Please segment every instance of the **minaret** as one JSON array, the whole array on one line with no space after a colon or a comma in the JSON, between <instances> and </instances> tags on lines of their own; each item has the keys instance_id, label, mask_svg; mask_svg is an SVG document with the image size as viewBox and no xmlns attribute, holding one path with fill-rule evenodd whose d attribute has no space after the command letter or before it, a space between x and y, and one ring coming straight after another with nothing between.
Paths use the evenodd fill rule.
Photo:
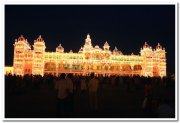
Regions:
<instances>
[{"instance_id":1,"label":"minaret","mask_svg":"<svg viewBox=\"0 0 180 123\"><path fill-rule=\"evenodd\" d=\"M26 74L25 71L26 67L25 69L26 63L26 56L29 50L31 50L31 48L28 42L27 43L27 38L26 40L22 34L18 39L15 39L14 48L14 57L13 64L14 74L18 75L22 75Z\"/></svg>"},{"instance_id":2,"label":"minaret","mask_svg":"<svg viewBox=\"0 0 180 123\"><path fill-rule=\"evenodd\" d=\"M140 73L144 76L148 76L152 77L153 75L153 68L152 64L153 60L153 54L152 47L148 45L148 44L146 41L145 43L141 49L140 53L144 60L144 61L142 69L142 73Z\"/></svg>"},{"instance_id":3,"label":"minaret","mask_svg":"<svg viewBox=\"0 0 180 123\"><path fill-rule=\"evenodd\" d=\"M93 48L92 44L91 43L91 39L89 34L87 34L87 38L85 40L85 44L83 48L83 51L87 52L92 50Z\"/></svg>"},{"instance_id":4,"label":"minaret","mask_svg":"<svg viewBox=\"0 0 180 123\"><path fill-rule=\"evenodd\" d=\"M153 56L154 59L153 68L155 76L159 76L163 77L166 76L166 55L165 48L161 48L163 47L159 44L161 43L158 43L155 50L154 51L154 58Z\"/></svg>"},{"instance_id":5,"label":"minaret","mask_svg":"<svg viewBox=\"0 0 180 123\"><path fill-rule=\"evenodd\" d=\"M86 42L91 42L91 39L89 34L87 34Z\"/></svg>"},{"instance_id":6,"label":"minaret","mask_svg":"<svg viewBox=\"0 0 180 123\"><path fill-rule=\"evenodd\" d=\"M44 73L44 60L45 48L46 48L44 40L41 36L40 34L39 36L34 42L33 48L34 46L33 53L33 57L32 70L32 74L35 75L42 75L43 77Z\"/></svg>"}]
</instances>

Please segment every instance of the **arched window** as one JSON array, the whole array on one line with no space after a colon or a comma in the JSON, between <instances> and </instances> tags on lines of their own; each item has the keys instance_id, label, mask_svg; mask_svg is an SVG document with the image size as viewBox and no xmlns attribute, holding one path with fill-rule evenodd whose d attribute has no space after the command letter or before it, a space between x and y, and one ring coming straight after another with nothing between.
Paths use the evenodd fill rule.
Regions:
<instances>
[{"instance_id":1,"label":"arched window","mask_svg":"<svg viewBox=\"0 0 180 123\"><path fill-rule=\"evenodd\" d=\"M56 69L56 64L52 62L47 62L49 63L45 63L45 71L55 71Z\"/></svg>"},{"instance_id":2,"label":"arched window","mask_svg":"<svg viewBox=\"0 0 180 123\"><path fill-rule=\"evenodd\" d=\"M123 71L127 71L131 70L131 66L127 64L123 65L122 64L122 69Z\"/></svg>"},{"instance_id":3,"label":"arched window","mask_svg":"<svg viewBox=\"0 0 180 123\"><path fill-rule=\"evenodd\" d=\"M142 70L142 69L141 65L135 65L134 68L134 70Z\"/></svg>"}]
</instances>

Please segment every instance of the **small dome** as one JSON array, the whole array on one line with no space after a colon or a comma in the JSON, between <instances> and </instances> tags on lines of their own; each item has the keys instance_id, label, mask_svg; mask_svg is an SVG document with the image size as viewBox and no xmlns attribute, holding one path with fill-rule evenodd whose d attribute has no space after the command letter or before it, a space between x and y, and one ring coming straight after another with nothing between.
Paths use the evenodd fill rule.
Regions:
<instances>
[{"instance_id":1,"label":"small dome","mask_svg":"<svg viewBox=\"0 0 180 123\"><path fill-rule=\"evenodd\" d=\"M145 44L144 43L143 48L149 48L149 46L146 41Z\"/></svg>"},{"instance_id":2,"label":"small dome","mask_svg":"<svg viewBox=\"0 0 180 123\"><path fill-rule=\"evenodd\" d=\"M157 44L156 49L162 49L162 47L159 42L158 45Z\"/></svg>"},{"instance_id":3,"label":"small dome","mask_svg":"<svg viewBox=\"0 0 180 123\"><path fill-rule=\"evenodd\" d=\"M44 42L43 38L42 38L40 34L36 41L37 42Z\"/></svg>"},{"instance_id":4,"label":"small dome","mask_svg":"<svg viewBox=\"0 0 180 123\"><path fill-rule=\"evenodd\" d=\"M116 55L122 55L122 52L120 50L119 51L115 45L115 49L113 50L113 54Z\"/></svg>"},{"instance_id":5,"label":"small dome","mask_svg":"<svg viewBox=\"0 0 180 123\"><path fill-rule=\"evenodd\" d=\"M73 53L72 49L71 51L70 49L69 53Z\"/></svg>"},{"instance_id":6,"label":"small dome","mask_svg":"<svg viewBox=\"0 0 180 123\"><path fill-rule=\"evenodd\" d=\"M64 52L64 49L61 45L60 43L59 46L56 48L56 52Z\"/></svg>"},{"instance_id":7,"label":"small dome","mask_svg":"<svg viewBox=\"0 0 180 123\"><path fill-rule=\"evenodd\" d=\"M94 48L94 50L102 50L97 44Z\"/></svg>"},{"instance_id":8,"label":"small dome","mask_svg":"<svg viewBox=\"0 0 180 123\"><path fill-rule=\"evenodd\" d=\"M95 49L99 49L99 46L97 45L96 44Z\"/></svg>"},{"instance_id":9,"label":"small dome","mask_svg":"<svg viewBox=\"0 0 180 123\"><path fill-rule=\"evenodd\" d=\"M110 47L108 43L106 42L108 41L106 41L103 47L105 51L106 50L109 50Z\"/></svg>"},{"instance_id":10,"label":"small dome","mask_svg":"<svg viewBox=\"0 0 180 123\"><path fill-rule=\"evenodd\" d=\"M18 39L18 41L25 41L25 39L22 34Z\"/></svg>"}]
</instances>

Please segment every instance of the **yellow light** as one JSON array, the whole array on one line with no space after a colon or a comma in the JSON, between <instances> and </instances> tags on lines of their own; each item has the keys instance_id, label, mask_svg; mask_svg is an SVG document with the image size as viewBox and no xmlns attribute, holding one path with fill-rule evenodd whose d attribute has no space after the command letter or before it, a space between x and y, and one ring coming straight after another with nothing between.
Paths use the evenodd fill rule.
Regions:
<instances>
[{"instance_id":1,"label":"yellow light","mask_svg":"<svg viewBox=\"0 0 180 123\"><path fill-rule=\"evenodd\" d=\"M89 34L88 34L83 47L81 47L79 52L77 53L72 52L72 51L68 53L63 51L64 49L61 44L56 48L56 52L45 52L45 47L46 49L45 42L40 35L37 40L35 40L33 47L35 49L31 49L29 44L25 38L19 38L22 40L15 40L14 49L14 56L13 65L14 66L4 71L12 70L16 74L22 75L27 74L32 74L34 75L39 74L43 76L46 73L50 73L58 75L60 72L69 73L78 73L84 75L89 75L91 71L97 74L119 75L133 75L133 73L142 76L166 76L166 61L165 50L159 43L155 50L150 47L146 42L142 49L141 47L140 55L130 54L132 55L124 55L115 47L112 53L109 49L109 45L106 40L102 50L97 44L94 48L91 43L91 39ZM51 70L46 68L45 64L51 63L55 63L55 69ZM75 69L71 65L78 66L82 66L84 69ZM62 67L58 68L58 64L70 66L66 68ZM135 65L139 65L141 69L134 69ZM130 66L131 69L126 69L126 65ZM122 68L120 69L114 69L116 68ZM156 67L159 69L154 69ZM28 68L28 73L27 71Z\"/></svg>"}]
</instances>

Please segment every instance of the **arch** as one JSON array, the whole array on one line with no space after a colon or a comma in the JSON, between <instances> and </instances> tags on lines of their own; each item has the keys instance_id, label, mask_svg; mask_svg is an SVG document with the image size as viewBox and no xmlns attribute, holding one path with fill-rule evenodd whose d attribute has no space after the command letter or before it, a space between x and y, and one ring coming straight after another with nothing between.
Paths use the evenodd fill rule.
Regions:
<instances>
[{"instance_id":1,"label":"arch","mask_svg":"<svg viewBox=\"0 0 180 123\"><path fill-rule=\"evenodd\" d=\"M114 70L115 68L115 66L110 66L110 70Z\"/></svg>"},{"instance_id":2,"label":"arch","mask_svg":"<svg viewBox=\"0 0 180 123\"><path fill-rule=\"evenodd\" d=\"M57 68L59 70L63 67L62 63L58 63Z\"/></svg>"},{"instance_id":3,"label":"arch","mask_svg":"<svg viewBox=\"0 0 180 123\"><path fill-rule=\"evenodd\" d=\"M86 53L85 55L85 59L90 59L91 55L90 53Z\"/></svg>"},{"instance_id":4,"label":"arch","mask_svg":"<svg viewBox=\"0 0 180 123\"><path fill-rule=\"evenodd\" d=\"M138 70L142 70L142 66L140 65L134 65L134 67L133 67L135 71Z\"/></svg>"},{"instance_id":5,"label":"arch","mask_svg":"<svg viewBox=\"0 0 180 123\"><path fill-rule=\"evenodd\" d=\"M153 69L153 76L159 76L159 70L158 66L154 66Z\"/></svg>"},{"instance_id":6,"label":"arch","mask_svg":"<svg viewBox=\"0 0 180 123\"><path fill-rule=\"evenodd\" d=\"M73 64L71 68L71 69L75 70L79 70L80 69L80 65L78 64Z\"/></svg>"},{"instance_id":7,"label":"arch","mask_svg":"<svg viewBox=\"0 0 180 123\"><path fill-rule=\"evenodd\" d=\"M104 70L108 70L109 68L109 66L107 64L104 68Z\"/></svg>"},{"instance_id":8,"label":"arch","mask_svg":"<svg viewBox=\"0 0 180 123\"><path fill-rule=\"evenodd\" d=\"M46 70L44 71L56 71L56 64L53 62L49 62L45 63L44 69Z\"/></svg>"},{"instance_id":9,"label":"arch","mask_svg":"<svg viewBox=\"0 0 180 123\"><path fill-rule=\"evenodd\" d=\"M129 64L125 64L123 65L122 66L122 71L128 71L132 70L130 65Z\"/></svg>"}]
</instances>

